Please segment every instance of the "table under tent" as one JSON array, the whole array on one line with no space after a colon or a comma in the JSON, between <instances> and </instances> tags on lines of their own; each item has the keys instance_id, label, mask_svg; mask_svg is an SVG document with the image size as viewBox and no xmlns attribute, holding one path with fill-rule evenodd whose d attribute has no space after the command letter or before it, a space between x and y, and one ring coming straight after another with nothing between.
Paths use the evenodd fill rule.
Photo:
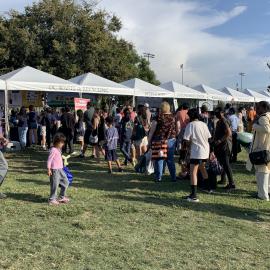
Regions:
<instances>
[{"instance_id":1,"label":"table under tent","mask_svg":"<svg viewBox=\"0 0 270 270\"><path fill-rule=\"evenodd\" d=\"M10 112L10 108L12 101L12 97L10 100L10 95L13 91L18 92L24 93L25 99L29 98L33 98L33 102L37 100L40 101L41 95L32 95L32 93L42 93L44 97L46 93L54 92L63 93L76 93L78 96L81 92L80 86L68 81L58 77L31 67L27 66L22 68L15 70L4 75L0 76L0 82L4 82L5 100L5 132L8 137L9 130L9 125L8 116Z\"/></svg>"}]
</instances>

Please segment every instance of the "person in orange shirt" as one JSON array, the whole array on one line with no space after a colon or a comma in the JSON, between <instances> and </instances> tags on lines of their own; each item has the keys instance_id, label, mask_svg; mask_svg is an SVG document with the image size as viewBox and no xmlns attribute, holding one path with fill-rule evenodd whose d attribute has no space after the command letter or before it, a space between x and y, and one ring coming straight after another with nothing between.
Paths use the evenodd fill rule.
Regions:
<instances>
[{"instance_id":1,"label":"person in orange shirt","mask_svg":"<svg viewBox=\"0 0 270 270\"><path fill-rule=\"evenodd\" d=\"M251 133L252 131L252 126L254 121L256 117L256 112L254 108L254 107L251 106L248 112L247 117L248 125L247 129L248 129L247 131Z\"/></svg>"}]
</instances>

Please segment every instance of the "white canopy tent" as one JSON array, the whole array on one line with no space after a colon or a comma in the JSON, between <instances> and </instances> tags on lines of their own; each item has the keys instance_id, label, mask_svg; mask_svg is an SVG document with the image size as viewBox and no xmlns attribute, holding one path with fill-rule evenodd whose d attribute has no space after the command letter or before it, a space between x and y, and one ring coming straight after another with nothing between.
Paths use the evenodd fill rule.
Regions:
<instances>
[{"instance_id":1,"label":"white canopy tent","mask_svg":"<svg viewBox=\"0 0 270 270\"><path fill-rule=\"evenodd\" d=\"M136 78L120 83L123 85L130 88L134 89L134 95L138 97L150 97L169 98L174 98L174 93L171 91L169 91L160 87L149 83L137 78Z\"/></svg>"},{"instance_id":2,"label":"white canopy tent","mask_svg":"<svg viewBox=\"0 0 270 270\"><path fill-rule=\"evenodd\" d=\"M134 96L134 90L123 85L94 74L92 73L88 73L81 75L71 79L69 81L77 84L81 86L83 93L111 95L115 95Z\"/></svg>"},{"instance_id":3,"label":"white canopy tent","mask_svg":"<svg viewBox=\"0 0 270 270\"><path fill-rule=\"evenodd\" d=\"M244 93L253 97L255 102L266 101L270 102L270 96L269 98L264 94L250 89L246 89L245 88Z\"/></svg>"},{"instance_id":4,"label":"white canopy tent","mask_svg":"<svg viewBox=\"0 0 270 270\"><path fill-rule=\"evenodd\" d=\"M265 90L265 91L262 92L265 96L270 98L270 92L269 92Z\"/></svg>"},{"instance_id":5,"label":"white canopy tent","mask_svg":"<svg viewBox=\"0 0 270 270\"><path fill-rule=\"evenodd\" d=\"M5 82L8 90L20 90L29 91L60 92L77 92L75 93L81 92L80 87L77 85L61 78L28 66L24 67L8 73L4 75L0 76L0 80L6 81Z\"/></svg>"},{"instance_id":6,"label":"white canopy tent","mask_svg":"<svg viewBox=\"0 0 270 270\"><path fill-rule=\"evenodd\" d=\"M250 103L254 102L254 97L251 96L239 91L233 89L228 87L225 87L221 89L222 92L231 96L233 96L233 101L238 102Z\"/></svg>"},{"instance_id":7,"label":"white canopy tent","mask_svg":"<svg viewBox=\"0 0 270 270\"><path fill-rule=\"evenodd\" d=\"M12 90L31 91L54 92L72 92L81 93L80 86L58 77L42 71L36 69L28 66L24 67L8 73L4 75L0 76L0 81L4 81L5 99L5 120L6 134L8 134L8 91ZM1 82L0 86L3 84Z\"/></svg>"},{"instance_id":8,"label":"white canopy tent","mask_svg":"<svg viewBox=\"0 0 270 270\"><path fill-rule=\"evenodd\" d=\"M207 94L208 98L208 99L212 100L223 101L231 101L233 100L233 96L227 94L217 90L205 85L201 84L194 87L192 88L194 89L202 93L203 93Z\"/></svg>"},{"instance_id":9,"label":"white canopy tent","mask_svg":"<svg viewBox=\"0 0 270 270\"><path fill-rule=\"evenodd\" d=\"M184 99L199 99L204 100L208 98L207 94L201 92L193 89L184 85L178 83L173 81L169 81L160 85L161 88L174 92L175 98Z\"/></svg>"}]
</instances>

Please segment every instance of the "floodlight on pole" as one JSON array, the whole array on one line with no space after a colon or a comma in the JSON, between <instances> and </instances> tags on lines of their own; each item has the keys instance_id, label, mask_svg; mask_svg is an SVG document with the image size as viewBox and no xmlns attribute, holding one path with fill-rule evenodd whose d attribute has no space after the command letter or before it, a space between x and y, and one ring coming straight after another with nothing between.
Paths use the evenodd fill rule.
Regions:
<instances>
[{"instance_id":1,"label":"floodlight on pole","mask_svg":"<svg viewBox=\"0 0 270 270\"><path fill-rule=\"evenodd\" d=\"M148 59L147 60L150 64L150 57L151 59L155 58L155 55L151 53L143 53L143 56Z\"/></svg>"},{"instance_id":2,"label":"floodlight on pole","mask_svg":"<svg viewBox=\"0 0 270 270\"><path fill-rule=\"evenodd\" d=\"M241 72L239 74L241 77L241 92L243 89L243 77L247 75L245 74L247 73Z\"/></svg>"},{"instance_id":3,"label":"floodlight on pole","mask_svg":"<svg viewBox=\"0 0 270 270\"><path fill-rule=\"evenodd\" d=\"M182 71L182 85L184 85L184 64L182 64L181 63L180 68Z\"/></svg>"}]
</instances>

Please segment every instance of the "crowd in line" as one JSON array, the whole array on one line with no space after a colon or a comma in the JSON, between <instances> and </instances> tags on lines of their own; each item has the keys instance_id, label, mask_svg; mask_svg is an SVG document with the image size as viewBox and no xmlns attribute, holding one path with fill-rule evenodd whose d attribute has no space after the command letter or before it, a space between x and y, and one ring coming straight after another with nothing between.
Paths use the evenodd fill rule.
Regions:
<instances>
[{"instance_id":1,"label":"crowd in line","mask_svg":"<svg viewBox=\"0 0 270 270\"><path fill-rule=\"evenodd\" d=\"M119 173L130 163L134 166L141 156L150 151L154 165L155 182L161 182L167 167L172 181L191 179L191 193L186 199L192 202L198 202L197 187L207 192L211 193L216 189L218 184L222 184L227 191L235 189L236 185L232 170L231 163L236 162L238 153L242 150L236 137L239 132L256 132L253 144L253 149L270 150L270 105L266 102L261 102L257 104L256 108L250 107L246 110L242 107L237 109L228 104L224 108L218 107L211 113L205 105L200 108L189 108L188 104L182 104L174 114L168 102L162 102L160 108L154 116L150 111L149 104L139 105L136 110L131 106L120 107L114 106L110 111L97 109L90 101L85 112L79 110L74 114L68 106L58 112L48 107L38 115L33 106L29 106L28 113L26 108L22 107L18 113L12 112L10 119L11 126L14 131L10 136L18 137L22 148L40 143L43 149L50 149L47 166L51 184L50 204L67 203L66 190L68 186L67 177L63 171L62 152L70 154L74 152L74 142L78 142L80 146L80 153L79 158L84 158L87 149L90 145L92 149L92 158L99 162L102 155L108 163L109 174L113 173L112 162L116 162ZM270 164L255 166L259 199L269 200ZM176 175L175 154L179 154L179 163L181 167L181 173ZM117 151L119 145L124 161L120 163ZM57 189L60 183L61 190L60 197L57 200ZM217 175L221 175L221 180L217 182ZM1 137L2 144L6 143L5 139ZM2 183L5 175L0 175ZM0 158L3 162L4 158L2 154Z\"/></svg>"}]
</instances>

